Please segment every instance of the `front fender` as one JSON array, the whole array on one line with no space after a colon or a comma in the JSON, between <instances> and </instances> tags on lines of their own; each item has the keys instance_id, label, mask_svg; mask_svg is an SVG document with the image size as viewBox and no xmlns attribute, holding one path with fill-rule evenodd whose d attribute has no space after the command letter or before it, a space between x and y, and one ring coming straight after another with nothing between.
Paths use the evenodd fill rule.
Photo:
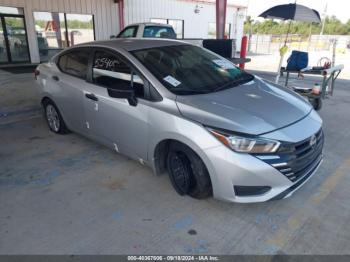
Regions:
<instances>
[{"instance_id":1,"label":"front fender","mask_svg":"<svg viewBox=\"0 0 350 262\"><path fill-rule=\"evenodd\" d=\"M157 146L161 143L168 140L174 140L183 143L192 149L202 159L208 170L214 190L217 188L218 180L213 164L208 157L205 151L211 148L222 146L222 144L213 136L199 123L187 119L177 115L172 115L153 108L150 114L150 136L148 150L148 158L149 164L155 173L157 173L156 160L155 155Z\"/></svg>"}]
</instances>

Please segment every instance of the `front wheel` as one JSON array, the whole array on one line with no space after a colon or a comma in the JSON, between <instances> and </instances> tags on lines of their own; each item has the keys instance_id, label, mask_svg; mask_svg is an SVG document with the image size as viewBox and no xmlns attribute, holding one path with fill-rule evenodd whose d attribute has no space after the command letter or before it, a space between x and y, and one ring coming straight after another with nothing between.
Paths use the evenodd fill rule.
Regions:
<instances>
[{"instance_id":1,"label":"front wheel","mask_svg":"<svg viewBox=\"0 0 350 262\"><path fill-rule=\"evenodd\" d=\"M203 199L212 196L212 188L209 174L203 162L195 152L187 146L178 142L174 142L170 144L169 151L167 157L167 167L171 183L176 191L181 195L188 195L194 198L199 199Z\"/></svg>"}]
</instances>

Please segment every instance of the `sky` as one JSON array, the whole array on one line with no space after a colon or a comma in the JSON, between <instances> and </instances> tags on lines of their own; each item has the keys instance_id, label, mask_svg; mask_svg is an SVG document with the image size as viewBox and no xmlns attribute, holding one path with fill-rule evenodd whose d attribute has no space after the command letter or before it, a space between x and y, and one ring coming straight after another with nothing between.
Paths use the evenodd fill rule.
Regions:
<instances>
[{"instance_id":1,"label":"sky","mask_svg":"<svg viewBox=\"0 0 350 262\"><path fill-rule=\"evenodd\" d=\"M343 22L346 22L350 17L350 0L297 0L297 3L310 7L317 10L321 15L324 11L326 3L328 2L327 15L334 15ZM237 4L248 5L248 15L252 16L252 19L256 19L259 14L271 7L276 5L290 3L294 3L295 0L228 0L228 2L236 3Z\"/></svg>"}]
</instances>

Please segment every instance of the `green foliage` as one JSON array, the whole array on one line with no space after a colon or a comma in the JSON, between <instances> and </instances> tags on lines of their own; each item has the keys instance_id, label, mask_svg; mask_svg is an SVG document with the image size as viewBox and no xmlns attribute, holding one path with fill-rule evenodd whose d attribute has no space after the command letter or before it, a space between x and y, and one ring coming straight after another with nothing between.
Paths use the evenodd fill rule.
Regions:
<instances>
[{"instance_id":1,"label":"green foliage","mask_svg":"<svg viewBox=\"0 0 350 262\"><path fill-rule=\"evenodd\" d=\"M8 18L10 17L6 18L6 25L13 28L23 28L24 26L23 21L22 19L14 18Z\"/></svg>"},{"instance_id":2,"label":"green foliage","mask_svg":"<svg viewBox=\"0 0 350 262\"><path fill-rule=\"evenodd\" d=\"M244 24L244 32L247 34L273 34L277 35L284 34L288 31L290 21L283 21L267 19L262 22L252 20L248 15ZM324 35L350 35L350 19L345 23L343 23L338 19L334 16L328 17L325 18L325 22ZM312 34L320 34L322 25L313 23L313 24L305 22L292 21L290 27L290 34L297 34L307 36L311 33Z\"/></svg>"},{"instance_id":3,"label":"green foliage","mask_svg":"<svg viewBox=\"0 0 350 262\"><path fill-rule=\"evenodd\" d=\"M92 29L93 27L93 23L92 19L88 21L71 20L68 20L67 22L68 28L75 29Z\"/></svg>"}]
</instances>

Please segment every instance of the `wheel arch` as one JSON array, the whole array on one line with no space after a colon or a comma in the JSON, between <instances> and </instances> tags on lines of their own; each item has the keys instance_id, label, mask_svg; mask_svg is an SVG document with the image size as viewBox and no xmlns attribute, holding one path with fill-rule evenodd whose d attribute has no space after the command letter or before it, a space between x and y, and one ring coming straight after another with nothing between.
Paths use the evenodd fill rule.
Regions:
<instances>
[{"instance_id":1,"label":"wheel arch","mask_svg":"<svg viewBox=\"0 0 350 262\"><path fill-rule=\"evenodd\" d=\"M165 173L166 173L166 163L167 151L168 153L170 143L175 142L182 144L186 146L192 150L203 162L207 169L209 173L210 176L211 172L211 168L207 165L210 165L207 158L201 148L200 148L193 142L187 138L183 138L175 137L177 138L172 138L168 137L170 138L164 138L158 141L153 148L155 149L151 150L152 162L152 167L156 175L161 175Z\"/></svg>"},{"instance_id":2,"label":"wheel arch","mask_svg":"<svg viewBox=\"0 0 350 262\"><path fill-rule=\"evenodd\" d=\"M210 193L208 196L213 194L215 183L216 185L215 178L212 174L213 174L213 169L212 171L210 161L206 157L204 152L197 146L193 143L189 143L179 139L167 138L159 141L155 147L153 155L153 165L154 171L156 175L161 175L168 172L167 163L167 158L171 143L175 142L183 146L184 151L186 154L191 152L202 161L205 169L209 176L208 178L209 180ZM192 158L189 155L187 156ZM177 191L179 190L174 189ZM173 185L175 188L174 184Z\"/></svg>"},{"instance_id":3,"label":"wheel arch","mask_svg":"<svg viewBox=\"0 0 350 262\"><path fill-rule=\"evenodd\" d=\"M166 171L166 161L167 153L169 149L170 143L175 142L180 142L180 141L173 139L163 139L156 145L152 153L152 162L154 171L156 175L161 175L165 173Z\"/></svg>"},{"instance_id":4,"label":"wheel arch","mask_svg":"<svg viewBox=\"0 0 350 262\"><path fill-rule=\"evenodd\" d=\"M50 101L54 103L56 103L48 96L43 96L41 100L41 105L44 106L45 101Z\"/></svg>"},{"instance_id":5,"label":"wheel arch","mask_svg":"<svg viewBox=\"0 0 350 262\"><path fill-rule=\"evenodd\" d=\"M42 107L44 107L44 103L45 101L49 101L53 103L58 109L60 114L61 114L62 117L66 124L66 118L62 109L61 108L50 95L45 94L45 95L42 96L41 103Z\"/></svg>"},{"instance_id":6,"label":"wheel arch","mask_svg":"<svg viewBox=\"0 0 350 262\"><path fill-rule=\"evenodd\" d=\"M64 129L65 129L64 133L68 133L70 132L70 128L69 128L65 119L66 119L61 109L50 96L44 95L41 99L41 103L40 101L42 108L44 116L46 111L45 107L45 103L46 101L49 102L55 106L62 121L63 121Z\"/></svg>"}]
</instances>

